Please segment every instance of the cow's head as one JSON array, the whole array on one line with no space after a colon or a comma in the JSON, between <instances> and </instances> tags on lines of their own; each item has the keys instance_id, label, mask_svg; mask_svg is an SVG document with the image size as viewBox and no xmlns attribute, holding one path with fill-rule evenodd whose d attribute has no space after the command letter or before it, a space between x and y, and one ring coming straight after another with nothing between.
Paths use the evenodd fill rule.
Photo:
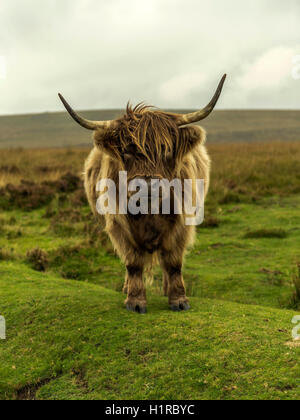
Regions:
<instances>
[{"instance_id":1,"label":"cow's head","mask_svg":"<svg viewBox=\"0 0 300 420\"><path fill-rule=\"evenodd\" d=\"M202 110L186 114L178 114L160 111L141 104L133 108L128 105L124 116L116 120L108 121L90 121L78 115L60 94L58 94L68 112L75 121L83 127L94 131L94 141L96 146L115 160L121 170L127 171L129 180L136 177L148 179L155 178L172 178L176 169L185 155L191 151L195 146L205 140L205 132L198 126L184 127L187 125L204 119L212 112L220 96L226 76L224 75L210 103Z\"/></svg>"}]
</instances>

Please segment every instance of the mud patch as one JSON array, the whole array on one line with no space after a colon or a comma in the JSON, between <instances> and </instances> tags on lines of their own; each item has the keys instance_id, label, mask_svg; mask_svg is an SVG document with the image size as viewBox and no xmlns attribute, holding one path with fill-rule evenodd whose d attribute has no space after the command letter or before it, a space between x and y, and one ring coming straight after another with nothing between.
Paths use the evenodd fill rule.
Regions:
<instances>
[{"instance_id":1,"label":"mud patch","mask_svg":"<svg viewBox=\"0 0 300 420\"><path fill-rule=\"evenodd\" d=\"M25 385L25 386L17 390L14 395L14 399L17 400L34 400L36 399L36 395L40 388L48 384L53 380L57 378L46 378L44 379L37 382L37 383Z\"/></svg>"}]
</instances>

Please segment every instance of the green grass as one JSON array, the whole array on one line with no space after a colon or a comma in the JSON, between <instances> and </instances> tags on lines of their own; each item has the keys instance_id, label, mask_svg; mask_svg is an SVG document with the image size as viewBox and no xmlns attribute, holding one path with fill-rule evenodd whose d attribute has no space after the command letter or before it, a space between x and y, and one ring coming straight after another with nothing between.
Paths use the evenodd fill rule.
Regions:
<instances>
[{"instance_id":1,"label":"green grass","mask_svg":"<svg viewBox=\"0 0 300 420\"><path fill-rule=\"evenodd\" d=\"M85 224L90 218L89 210L85 205L76 213L62 211L68 204L53 203L53 216L48 218L46 208L25 212L18 210L3 212L1 216L0 259L0 313L7 319L7 341L0 341L0 399L194 399L295 399L300 397L299 362L300 347L285 344L291 342L292 318L300 307L294 284L300 245L300 197L295 195L290 197L265 199L258 204L224 204L207 215L207 219L217 217L218 223L207 223L198 228L196 244L186 259L184 273L188 294L191 298L192 311L177 314L169 311L166 298L161 296L161 272L155 269L155 282L148 290L148 313L144 316L128 313L124 308L121 290L124 276L124 268L103 237L95 239L92 229ZM38 247L47 255L47 272L36 272L26 253ZM66 236L64 228L52 228L54 223L74 228ZM250 232L263 232L268 234L246 235ZM271 234L283 230L287 235Z\"/></svg>"},{"instance_id":2,"label":"green grass","mask_svg":"<svg viewBox=\"0 0 300 420\"><path fill-rule=\"evenodd\" d=\"M122 305L123 296L119 293L94 284L65 280L50 273L38 273L19 263L6 262L0 265L1 309L7 320L7 341L0 341L0 395L2 399L132 399L221 399L296 399L300 396L299 363L300 347L286 347L286 342L290 341L291 319L295 312L252 305L244 305L215 299L191 298L192 310L186 313L173 314L167 309L166 298L149 294L149 313L143 316L126 312Z\"/></svg>"},{"instance_id":3,"label":"green grass","mask_svg":"<svg viewBox=\"0 0 300 420\"><path fill-rule=\"evenodd\" d=\"M188 295L192 305L191 311L177 314L169 311L166 298L162 296L161 269L154 269L154 284L148 288L148 314L141 316L124 310L122 290L125 271L105 235L97 228L85 199L79 176L87 150L1 150L1 159L6 164L0 167L0 314L7 318L7 341L0 341L0 399L79 399L118 398L139 399L155 398L166 399L194 398L207 399L296 399L300 398L299 367L299 342L291 342L292 317L300 312L300 235L299 142L266 143L209 145L213 161L211 189L206 204L205 223L197 229L195 246L186 257L184 275ZM265 117L257 121L258 130L265 125L267 133L272 134L271 114L267 124ZM218 131L223 130L224 116L221 111Z\"/></svg>"},{"instance_id":4,"label":"green grass","mask_svg":"<svg viewBox=\"0 0 300 420\"><path fill-rule=\"evenodd\" d=\"M294 196L289 198L279 199L275 202L265 199L259 206L252 204L226 205L218 208L219 227L199 227L195 246L186 259L184 273L189 296L214 298L248 304L256 304L280 308L288 308L288 302L294 290L293 279L293 270L299 258L300 238L300 215L298 210L300 203L300 197ZM87 219L93 222L87 207L81 208L82 220L75 223L65 220L57 222L66 228L53 228L53 219L45 218L45 208L29 212L13 211L5 213L3 217L4 223L2 227L5 233L0 238L0 248L6 257L14 258L18 261L26 261L27 252L38 247L48 254L49 265L48 270L64 278L87 281L118 291L122 289L124 274L124 267L113 253L109 242L90 242L85 229ZM161 271L156 269L153 292L161 294ZM247 237L248 232L267 232L269 235L257 235L260 237ZM10 225L8 220L16 218L17 223ZM286 237L279 234L282 230L287 233ZM72 231L65 234L67 228L72 228ZM21 236L16 235L21 230Z\"/></svg>"}]
</instances>

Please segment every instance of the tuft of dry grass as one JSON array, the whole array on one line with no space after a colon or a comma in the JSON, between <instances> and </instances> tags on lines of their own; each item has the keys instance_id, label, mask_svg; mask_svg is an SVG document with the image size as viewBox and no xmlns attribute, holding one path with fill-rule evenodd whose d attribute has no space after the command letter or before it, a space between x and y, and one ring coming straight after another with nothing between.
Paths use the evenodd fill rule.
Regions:
<instances>
[{"instance_id":1,"label":"tuft of dry grass","mask_svg":"<svg viewBox=\"0 0 300 420\"><path fill-rule=\"evenodd\" d=\"M9 260L13 259L13 251L11 250L9 251L2 248L0 248L0 261Z\"/></svg>"},{"instance_id":2,"label":"tuft of dry grass","mask_svg":"<svg viewBox=\"0 0 300 420\"><path fill-rule=\"evenodd\" d=\"M283 196L300 193L300 142L283 142L276 141L267 143L231 143L213 144L207 143L208 150L212 160L211 185L207 205L212 207L217 204L248 202L255 202L264 196L278 195ZM52 185L66 175L80 177L82 173L84 161L90 151L85 148L75 148L73 149L40 149L28 150L22 149L0 150L0 187L4 187L9 184L19 185L23 182L33 182L37 184L45 182ZM78 200L84 202L83 193L78 193Z\"/></svg>"},{"instance_id":3,"label":"tuft of dry grass","mask_svg":"<svg viewBox=\"0 0 300 420\"><path fill-rule=\"evenodd\" d=\"M0 204L1 208L6 210L19 208L28 211L33 210L50 204L58 193L60 202L65 202L67 199L67 194L77 191L77 198L78 192L83 190L83 184L81 179L77 176L69 172L68 172L55 181L43 181L39 183L36 183L32 181L22 179L20 184L8 184L4 187L0 188Z\"/></svg>"},{"instance_id":4,"label":"tuft of dry grass","mask_svg":"<svg viewBox=\"0 0 300 420\"><path fill-rule=\"evenodd\" d=\"M294 274L293 279L294 291L289 303L289 307L293 309L299 309L300 307L300 263L297 263L296 273Z\"/></svg>"},{"instance_id":5,"label":"tuft of dry grass","mask_svg":"<svg viewBox=\"0 0 300 420\"><path fill-rule=\"evenodd\" d=\"M243 201L254 202L265 196L277 195L284 196L297 193L300 193L300 142L272 142L270 143L240 143L208 144L208 149L212 159L212 174L209 201L214 200L221 204L230 202L235 203Z\"/></svg>"},{"instance_id":6,"label":"tuft of dry grass","mask_svg":"<svg viewBox=\"0 0 300 420\"><path fill-rule=\"evenodd\" d=\"M31 265L34 270L43 272L44 270L45 272L48 266L48 254L39 248L35 248L35 249L28 251L26 256L27 262Z\"/></svg>"},{"instance_id":7,"label":"tuft of dry grass","mask_svg":"<svg viewBox=\"0 0 300 420\"><path fill-rule=\"evenodd\" d=\"M207 215L209 216L205 217L204 222L200 225L202 229L203 228L215 228L219 227L220 223L220 221L217 217L212 215Z\"/></svg>"},{"instance_id":8,"label":"tuft of dry grass","mask_svg":"<svg viewBox=\"0 0 300 420\"><path fill-rule=\"evenodd\" d=\"M88 153L88 149L84 148L76 149L22 149L0 150L0 187L4 187L8 184L18 185L23 180L39 183L46 181L58 181L64 174L71 173L80 177L83 169L83 163Z\"/></svg>"}]
</instances>

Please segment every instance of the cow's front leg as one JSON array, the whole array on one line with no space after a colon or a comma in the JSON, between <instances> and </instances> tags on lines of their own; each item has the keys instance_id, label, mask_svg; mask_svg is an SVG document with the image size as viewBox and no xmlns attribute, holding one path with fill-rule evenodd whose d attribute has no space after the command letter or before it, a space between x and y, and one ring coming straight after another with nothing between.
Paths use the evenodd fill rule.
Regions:
<instances>
[{"instance_id":1,"label":"cow's front leg","mask_svg":"<svg viewBox=\"0 0 300 420\"><path fill-rule=\"evenodd\" d=\"M169 253L162 253L162 261L163 269L167 275L168 285L168 296L170 308L174 311L188 310L190 307L189 302L187 298L182 274L182 259L175 260Z\"/></svg>"},{"instance_id":2,"label":"cow's front leg","mask_svg":"<svg viewBox=\"0 0 300 420\"><path fill-rule=\"evenodd\" d=\"M128 291L128 278L127 269L126 271L125 280L122 291L123 291L123 293L127 295Z\"/></svg>"},{"instance_id":3,"label":"cow's front leg","mask_svg":"<svg viewBox=\"0 0 300 420\"><path fill-rule=\"evenodd\" d=\"M126 276L127 298L125 301L126 308L130 311L141 313L141 314L146 313L146 291L143 279L143 266L139 265L133 263L126 266L127 271Z\"/></svg>"},{"instance_id":4,"label":"cow's front leg","mask_svg":"<svg viewBox=\"0 0 300 420\"><path fill-rule=\"evenodd\" d=\"M168 291L169 283L168 274L165 270L163 273L163 288L164 296L168 296Z\"/></svg>"},{"instance_id":5,"label":"cow's front leg","mask_svg":"<svg viewBox=\"0 0 300 420\"><path fill-rule=\"evenodd\" d=\"M146 292L143 280L143 273L145 262L145 258L142 253L131 245L126 232L119 223L118 224L115 219L108 224L107 231L118 254L126 266L126 272L125 281L123 289L123 292L127 294L127 297L125 301L126 308L131 311L142 313L146 313Z\"/></svg>"}]
</instances>

